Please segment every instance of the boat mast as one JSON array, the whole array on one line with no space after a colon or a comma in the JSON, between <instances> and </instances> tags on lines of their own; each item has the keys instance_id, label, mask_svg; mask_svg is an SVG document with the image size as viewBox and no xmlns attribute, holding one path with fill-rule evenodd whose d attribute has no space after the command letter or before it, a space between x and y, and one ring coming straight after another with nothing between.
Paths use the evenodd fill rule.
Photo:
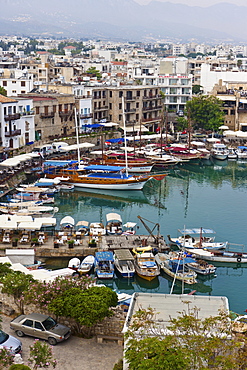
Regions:
<instances>
[{"instance_id":1,"label":"boat mast","mask_svg":"<svg viewBox=\"0 0 247 370\"><path fill-rule=\"evenodd\" d=\"M78 127L77 120L77 115L76 108L74 108L75 116L75 121L76 137L77 147L78 163L78 169L80 166L80 156L79 141Z\"/></svg>"},{"instance_id":2,"label":"boat mast","mask_svg":"<svg viewBox=\"0 0 247 370\"><path fill-rule=\"evenodd\" d=\"M122 103L123 119L124 135L124 143L125 159L125 164L126 172L126 176L128 176L128 164L127 151L126 134L126 127L125 116L124 101L124 97L122 94Z\"/></svg>"}]
</instances>

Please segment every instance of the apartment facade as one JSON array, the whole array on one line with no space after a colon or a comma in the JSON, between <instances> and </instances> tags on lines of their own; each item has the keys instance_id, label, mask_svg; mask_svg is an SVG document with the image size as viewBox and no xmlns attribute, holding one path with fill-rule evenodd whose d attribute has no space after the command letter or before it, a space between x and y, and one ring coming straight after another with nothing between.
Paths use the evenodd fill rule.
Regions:
<instances>
[{"instance_id":1,"label":"apartment facade","mask_svg":"<svg viewBox=\"0 0 247 370\"><path fill-rule=\"evenodd\" d=\"M35 140L34 131L34 119L33 104L32 99L24 98L11 98L0 95L0 145L4 148L13 149L17 149Z\"/></svg>"}]
</instances>

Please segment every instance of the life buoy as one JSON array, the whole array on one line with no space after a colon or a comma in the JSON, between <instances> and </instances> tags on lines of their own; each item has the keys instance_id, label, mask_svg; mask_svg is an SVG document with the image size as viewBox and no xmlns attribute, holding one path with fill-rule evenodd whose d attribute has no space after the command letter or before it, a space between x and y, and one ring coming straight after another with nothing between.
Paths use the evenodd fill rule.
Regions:
<instances>
[{"instance_id":1,"label":"life buoy","mask_svg":"<svg viewBox=\"0 0 247 370\"><path fill-rule=\"evenodd\" d=\"M239 257L241 256L237 257L237 262L241 262L241 257Z\"/></svg>"}]
</instances>

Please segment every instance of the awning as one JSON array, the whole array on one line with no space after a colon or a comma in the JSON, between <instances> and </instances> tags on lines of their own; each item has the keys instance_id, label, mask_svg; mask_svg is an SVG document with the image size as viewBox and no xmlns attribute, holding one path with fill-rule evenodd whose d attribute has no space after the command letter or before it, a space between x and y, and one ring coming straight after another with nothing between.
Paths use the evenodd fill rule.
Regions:
<instances>
[{"instance_id":1,"label":"awning","mask_svg":"<svg viewBox=\"0 0 247 370\"><path fill-rule=\"evenodd\" d=\"M122 219L120 215L116 213L108 213L107 215L106 213L106 218L107 222L115 220L122 222Z\"/></svg>"},{"instance_id":2,"label":"awning","mask_svg":"<svg viewBox=\"0 0 247 370\"><path fill-rule=\"evenodd\" d=\"M24 222L20 222L18 225L18 229L27 230L40 230L42 226L42 224L40 220L36 221L36 220L34 221Z\"/></svg>"},{"instance_id":3,"label":"awning","mask_svg":"<svg viewBox=\"0 0 247 370\"><path fill-rule=\"evenodd\" d=\"M141 125L136 125L134 126L128 126L125 128L126 132L140 131L144 132L148 132L150 130L143 125L139 126ZM124 129L124 127L122 126L118 127L121 128L123 131Z\"/></svg>"},{"instance_id":4,"label":"awning","mask_svg":"<svg viewBox=\"0 0 247 370\"><path fill-rule=\"evenodd\" d=\"M99 165L91 165L89 166L85 166L84 168L85 170L94 171L110 171L115 172L120 171L126 167L115 166Z\"/></svg>"},{"instance_id":5,"label":"awning","mask_svg":"<svg viewBox=\"0 0 247 370\"><path fill-rule=\"evenodd\" d=\"M60 221L60 225L64 224L68 224L75 225L75 220L70 216L66 216Z\"/></svg>"},{"instance_id":6,"label":"awning","mask_svg":"<svg viewBox=\"0 0 247 370\"><path fill-rule=\"evenodd\" d=\"M117 249L119 250L114 250L114 253L117 259L122 261L126 260L130 260L133 261L134 259L134 257L128 249L122 250Z\"/></svg>"}]
</instances>

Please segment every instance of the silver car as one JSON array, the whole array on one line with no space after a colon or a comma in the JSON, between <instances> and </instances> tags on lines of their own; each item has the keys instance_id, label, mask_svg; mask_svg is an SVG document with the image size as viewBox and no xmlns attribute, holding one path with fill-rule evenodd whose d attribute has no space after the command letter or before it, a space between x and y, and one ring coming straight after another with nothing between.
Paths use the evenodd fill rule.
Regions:
<instances>
[{"instance_id":1,"label":"silver car","mask_svg":"<svg viewBox=\"0 0 247 370\"><path fill-rule=\"evenodd\" d=\"M36 338L47 340L49 344L54 345L69 338L71 334L71 330L66 326L59 324L52 318L50 316L36 313L32 313L28 315L20 315L14 319L10 323L10 328L14 330L16 334L20 337L27 335L32 336Z\"/></svg>"},{"instance_id":2,"label":"silver car","mask_svg":"<svg viewBox=\"0 0 247 370\"><path fill-rule=\"evenodd\" d=\"M10 352L14 355L20 353L22 349L22 344L20 340L8 334L1 330L0 331L0 348L6 348L10 350Z\"/></svg>"}]
</instances>

